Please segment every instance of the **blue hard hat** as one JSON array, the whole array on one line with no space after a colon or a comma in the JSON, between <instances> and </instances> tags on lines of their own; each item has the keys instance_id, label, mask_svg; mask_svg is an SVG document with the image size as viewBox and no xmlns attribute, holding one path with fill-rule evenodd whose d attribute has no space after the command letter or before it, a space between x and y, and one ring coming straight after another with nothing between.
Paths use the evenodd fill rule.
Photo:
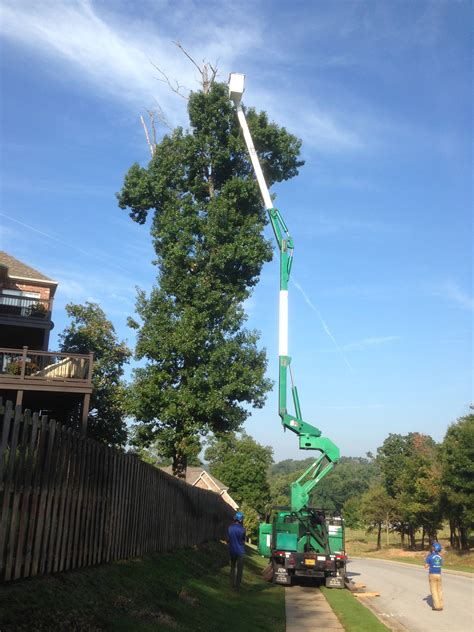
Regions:
<instances>
[{"instance_id":1,"label":"blue hard hat","mask_svg":"<svg viewBox=\"0 0 474 632\"><path fill-rule=\"evenodd\" d=\"M244 518L244 514L240 511L236 512L234 519L239 522L242 522Z\"/></svg>"},{"instance_id":2,"label":"blue hard hat","mask_svg":"<svg viewBox=\"0 0 474 632\"><path fill-rule=\"evenodd\" d=\"M434 549L436 553L439 553L442 549L442 547L440 543L438 542L433 542L432 544L432 548Z\"/></svg>"}]
</instances>

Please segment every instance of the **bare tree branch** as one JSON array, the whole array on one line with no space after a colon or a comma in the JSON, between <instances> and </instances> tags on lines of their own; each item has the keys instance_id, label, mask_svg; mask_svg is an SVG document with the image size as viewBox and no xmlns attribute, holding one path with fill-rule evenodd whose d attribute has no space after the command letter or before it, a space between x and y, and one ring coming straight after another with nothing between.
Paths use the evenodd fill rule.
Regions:
<instances>
[{"instance_id":1,"label":"bare tree branch","mask_svg":"<svg viewBox=\"0 0 474 632\"><path fill-rule=\"evenodd\" d=\"M194 66L198 70L203 93L208 94L212 85L218 74L218 61L214 65L204 59L202 61L202 65L199 65L193 57L188 52L178 40L173 42ZM150 110L147 112L150 120L150 124L152 132L152 140L150 140L150 136L145 122L143 116L140 117L145 133L147 143L153 156L156 150L157 140L155 121L156 119L170 129L172 129L167 120L162 108L157 103L157 110ZM186 88L175 80L171 80L169 76L158 66L150 60L150 62L160 75L157 79L167 84L170 90L187 101L189 96L185 96L181 91ZM206 155L208 164L203 175L208 184L209 196L211 199L215 197L215 191L212 160L210 155Z\"/></svg>"},{"instance_id":2,"label":"bare tree branch","mask_svg":"<svg viewBox=\"0 0 474 632\"><path fill-rule=\"evenodd\" d=\"M147 127L144 119L142 115L141 114L140 118L144 131L147 143L149 147L152 158L154 154L154 145L151 143Z\"/></svg>"},{"instance_id":3,"label":"bare tree branch","mask_svg":"<svg viewBox=\"0 0 474 632\"><path fill-rule=\"evenodd\" d=\"M183 53L192 63L198 70L202 76L202 69L185 49L179 41L175 41L173 42Z\"/></svg>"},{"instance_id":4,"label":"bare tree branch","mask_svg":"<svg viewBox=\"0 0 474 632\"><path fill-rule=\"evenodd\" d=\"M217 64L215 68L208 62L204 59L201 67L195 60L187 51L179 41L174 41L174 43L191 62L195 66L199 72L201 76L201 84L204 92L206 95L209 91L210 87L214 81L218 71ZM211 71L210 76L209 75L209 70Z\"/></svg>"},{"instance_id":5,"label":"bare tree branch","mask_svg":"<svg viewBox=\"0 0 474 632\"><path fill-rule=\"evenodd\" d=\"M154 125L155 118L157 121L170 130L173 129L167 117L159 103L156 100L156 109L148 112L151 118L153 118L152 127L155 138L155 145L156 143L156 131Z\"/></svg>"},{"instance_id":6,"label":"bare tree branch","mask_svg":"<svg viewBox=\"0 0 474 632\"><path fill-rule=\"evenodd\" d=\"M152 110L148 111L152 131L153 143L156 148L157 140L155 124L155 114L157 114L153 111Z\"/></svg>"},{"instance_id":7,"label":"bare tree branch","mask_svg":"<svg viewBox=\"0 0 474 632\"><path fill-rule=\"evenodd\" d=\"M162 76L162 78L158 77L156 78L160 81L167 83L168 87L175 93L184 99L189 100L187 96L182 94L181 89L185 88L185 86L181 85L175 79L174 82L175 85L172 84L170 79L166 73L154 63L150 61L152 65Z\"/></svg>"}]
</instances>

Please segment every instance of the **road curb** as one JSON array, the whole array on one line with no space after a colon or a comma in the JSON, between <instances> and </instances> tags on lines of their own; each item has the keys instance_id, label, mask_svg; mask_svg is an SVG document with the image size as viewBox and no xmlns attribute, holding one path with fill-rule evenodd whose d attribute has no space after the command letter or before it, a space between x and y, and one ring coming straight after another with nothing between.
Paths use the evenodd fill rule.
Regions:
<instances>
[{"instance_id":1,"label":"road curb","mask_svg":"<svg viewBox=\"0 0 474 632\"><path fill-rule=\"evenodd\" d=\"M410 630L400 622L396 621L392 621L382 615L382 613L378 610L376 605L370 601L363 601L359 600L359 602L365 607L370 610L379 621L393 632L410 632Z\"/></svg>"}]
</instances>

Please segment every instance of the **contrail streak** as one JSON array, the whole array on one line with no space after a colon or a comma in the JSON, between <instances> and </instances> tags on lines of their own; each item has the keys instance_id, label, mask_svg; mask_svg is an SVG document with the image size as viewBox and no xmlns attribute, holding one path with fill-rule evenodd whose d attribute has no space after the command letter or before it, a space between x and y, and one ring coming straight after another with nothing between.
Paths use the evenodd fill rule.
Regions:
<instances>
[{"instance_id":1,"label":"contrail streak","mask_svg":"<svg viewBox=\"0 0 474 632\"><path fill-rule=\"evenodd\" d=\"M122 272L127 272L127 270L117 264L112 257L97 254L83 249L75 245L68 243L49 233L42 231L31 225L18 220L4 213L0 212L0 216L5 218L25 228L41 235L66 247L75 250L83 255L97 259Z\"/></svg>"},{"instance_id":2,"label":"contrail streak","mask_svg":"<svg viewBox=\"0 0 474 632\"><path fill-rule=\"evenodd\" d=\"M42 231L30 225L20 221L4 213L0 212L0 216L1 216L21 226L39 234L47 238L63 245L69 248L72 248L86 255L90 256L90 253L78 247L68 243L48 233Z\"/></svg>"},{"instance_id":3,"label":"contrail streak","mask_svg":"<svg viewBox=\"0 0 474 632\"><path fill-rule=\"evenodd\" d=\"M291 279L293 283L301 293L305 301L311 309L315 312L318 317L325 332L332 341L336 349L349 369L351 373L354 373L354 369L348 360L342 349L339 345L319 311L309 298L306 293L298 282L294 279Z\"/></svg>"}]
</instances>

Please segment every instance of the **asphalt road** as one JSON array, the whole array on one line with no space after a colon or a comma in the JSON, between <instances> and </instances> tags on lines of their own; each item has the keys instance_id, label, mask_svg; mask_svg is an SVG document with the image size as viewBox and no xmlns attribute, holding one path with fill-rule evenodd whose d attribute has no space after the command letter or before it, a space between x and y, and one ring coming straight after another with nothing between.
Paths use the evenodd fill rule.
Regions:
<instances>
[{"instance_id":1,"label":"asphalt road","mask_svg":"<svg viewBox=\"0 0 474 632\"><path fill-rule=\"evenodd\" d=\"M380 597L370 598L370 605L377 610L386 624L397 629L413 632L474 632L474 578L451 574L444 572L442 578L444 598L444 611L432 611L431 597L429 589L427 573L422 566L394 563L371 559L354 559L348 563L347 571L350 579L366 584L365 592L374 591L380 593Z\"/></svg>"}]
</instances>

